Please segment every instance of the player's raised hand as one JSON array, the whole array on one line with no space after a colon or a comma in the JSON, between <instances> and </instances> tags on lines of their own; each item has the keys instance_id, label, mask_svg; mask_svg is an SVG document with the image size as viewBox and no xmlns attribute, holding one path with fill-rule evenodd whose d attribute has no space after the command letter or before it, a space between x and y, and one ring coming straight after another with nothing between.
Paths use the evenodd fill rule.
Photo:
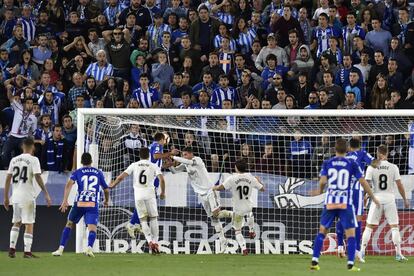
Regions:
<instances>
[{"instance_id":1,"label":"player's raised hand","mask_svg":"<svg viewBox=\"0 0 414 276\"><path fill-rule=\"evenodd\" d=\"M10 205L9 200L10 199L6 198L4 200L4 204L3 202L4 208L7 210L5 211L9 211L9 207Z\"/></svg>"},{"instance_id":2,"label":"player's raised hand","mask_svg":"<svg viewBox=\"0 0 414 276\"><path fill-rule=\"evenodd\" d=\"M59 210L63 213L65 213L69 205L67 202L68 201L63 201L60 207L59 206Z\"/></svg>"},{"instance_id":3,"label":"player's raised hand","mask_svg":"<svg viewBox=\"0 0 414 276\"><path fill-rule=\"evenodd\" d=\"M49 194L46 194L45 197L47 205L47 207L50 207L52 203L52 201Z\"/></svg>"}]
</instances>

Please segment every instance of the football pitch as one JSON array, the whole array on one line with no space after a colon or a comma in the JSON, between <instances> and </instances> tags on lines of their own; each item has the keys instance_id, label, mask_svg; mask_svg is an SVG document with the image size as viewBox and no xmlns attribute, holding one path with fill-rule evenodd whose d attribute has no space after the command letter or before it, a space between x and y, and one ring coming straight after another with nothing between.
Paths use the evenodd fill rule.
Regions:
<instances>
[{"instance_id":1,"label":"football pitch","mask_svg":"<svg viewBox=\"0 0 414 276\"><path fill-rule=\"evenodd\" d=\"M47 253L38 253L39 259L24 259L21 252L17 253L16 259L9 259L6 252L0 252L0 275L27 275L32 276L43 275L71 275L80 276L87 275L91 276L112 275L120 276L131 275L189 275L193 276L210 275L220 276L225 275L295 275L327 275L331 276L348 275L352 272L346 271L346 261L333 256L321 256L321 271L309 271L310 255L252 255L248 256L232 255L162 255L156 256L140 254L96 254L96 258L90 258L80 254L66 253L60 257L54 257ZM414 258L407 262L401 263L396 262L392 256L384 257L372 257L368 256L366 264L356 264L362 269L357 275L390 275L394 276L413 275L414 271Z\"/></svg>"}]
</instances>

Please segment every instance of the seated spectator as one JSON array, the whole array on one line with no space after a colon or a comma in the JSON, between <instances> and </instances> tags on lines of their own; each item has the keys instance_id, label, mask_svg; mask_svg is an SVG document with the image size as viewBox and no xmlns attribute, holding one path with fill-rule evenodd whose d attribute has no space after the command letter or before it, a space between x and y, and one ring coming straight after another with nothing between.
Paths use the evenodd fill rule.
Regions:
<instances>
[{"instance_id":1,"label":"seated spectator","mask_svg":"<svg viewBox=\"0 0 414 276\"><path fill-rule=\"evenodd\" d=\"M153 64L152 67L151 75L154 81L154 82L158 82L160 85L160 90L163 91L168 89L169 88L173 78L174 73L174 69L167 62L167 56L166 52L162 51L158 53L158 63Z\"/></svg>"},{"instance_id":2,"label":"seated spectator","mask_svg":"<svg viewBox=\"0 0 414 276\"><path fill-rule=\"evenodd\" d=\"M159 99L159 95L158 91L154 88L150 88L149 85L149 77L148 75L144 73L145 74L141 74L139 82L140 82L140 87L133 91L133 98L134 98L139 102L139 106L142 108L146 108L157 107L158 105Z\"/></svg>"},{"instance_id":3,"label":"seated spectator","mask_svg":"<svg viewBox=\"0 0 414 276\"><path fill-rule=\"evenodd\" d=\"M213 81L213 78L211 72L207 72L204 72L202 76L202 82L199 83L194 86L193 87L192 91L194 96L197 97L198 97L199 93L199 91L203 90L208 92L210 96L212 95L213 91L217 88L217 84Z\"/></svg>"},{"instance_id":4,"label":"seated spectator","mask_svg":"<svg viewBox=\"0 0 414 276\"><path fill-rule=\"evenodd\" d=\"M172 96L170 92L167 91L163 93L161 100L161 102L158 107L161 108L169 109L176 108L176 106L174 105Z\"/></svg>"},{"instance_id":5,"label":"seated spectator","mask_svg":"<svg viewBox=\"0 0 414 276\"><path fill-rule=\"evenodd\" d=\"M113 66L107 62L105 50L99 50L96 55L96 58L97 62L93 63L90 64L87 69L85 73L85 78L91 76L93 76L96 81L98 84L100 83L107 78L113 75Z\"/></svg>"},{"instance_id":6,"label":"seated spectator","mask_svg":"<svg viewBox=\"0 0 414 276\"><path fill-rule=\"evenodd\" d=\"M362 104L363 103L357 103L356 98L355 92L351 91L345 94L345 100L341 107L343 108L341 109L363 109Z\"/></svg>"},{"instance_id":7,"label":"seated spectator","mask_svg":"<svg viewBox=\"0 0 414 276\"><path fill-rule=\"evenodd\" d=\"M201 72L201 76L203 76L205 72L210 72L213 78L213 80L216 84L219 80L219 76L225 73L220 65L219 61L219 57L218 53L214 52L213 52L209 54L209 60L208 58L209 64L204 67L203 68Z\"/></svg>"},{"instance_id":8,"label":"seated spectator","mask_svg":"<svg viewBox=\"0 0 414 276\"><path fill-rule=\"evenodd\" d=\"M400 92L396 90L395 90L391 92L391 99L394 109L412 109L413 107L413 106L410 101L407 101L402 98Z\"/></svg>"},{"instance_id":9,"label":"seated spectator","mask_svg":"<svg viewBox=\"0 0 414 276\"><path fill-rule=\"evenodd\" d=\"M211 103L214 105L221 107L224 100L229 100L231 101L233 105L237 102L238 102L237 96L238 96L236 91L233 87L229 87L229 78L227 75L223 74L219 76L219 87L214 90L212 95L211 98Z\"/></svg>"},{"instance_id":10,"label":"seated spectator","mask_svg":"<svg viewBox=\"0 0 414 276\"><path fill-rule=\"evenodd\" d=\"M316 91L312 91L309 93L308 100L308 105L303 108L305 109L319 109L319 104L318 93Z\"/></svg>"},{"instance_id":11,"label":"seated spectator","mask_svg":"<svg viewBox=\"0 0 414 276\"><path fill-rule=\"evenodd\" d=\"M348 84L345 88L345 93L350 93L348 92L353 91L356 96L356 99L357 103L362 103L365 99L365 94L364 87L360 82L360 73L358 69L353 69L349 74L349 86Z\"/></svg>"},{"instance_id":12,"label":"seated spectator","mask_svg":"<svg viewBox=\"0 0 414 276\"><path fill-rule=\"evenodd\" d=\"M266 58L266 65L262 72L261 76L263 79L262 85L262 89L265 90L269 88L269 86L272 82L273 76L276 74L280 74L278 75L284 76L287 70L288 69L283 66L277 65L277 57L273 54L268 54Z\"/></svg>"},{"instance_id":13,"label":"seated spectator","mask_svg":"<svg viewBox=\"0 0 414 276\"><path fill-rule=\"evenodd\" d=\"M382 74L378 74L377 76L377 80L374 85L370 95L371 99L371 105L370 107L374 109L384 109L385 107L385 100L390 96L389 93L387 78L383 75Z\"/></svg>"},{"instance_id":14,"label":"seated spectator","mask_svg":"<svg viewBox=\"0 0 414 276\"><path fill-rule=\"evenodd\" d=\"M146 64L145 53L142 52L137 50L134 50L131 55L130 57L132 65L131 72L131 89L133 90L137 89L140 85L139 83L140 75L143 73L148 73L148 65Z\"/></svg>"},{"instance_id":15,"label":"seated spectator","mask_svg":"<svg viewBox=\"0 0 414 276\"><path fill-rule=\"evenodd\" d=\"M69 115L72 119L73 124L76 125L77 125L77 109L79 108L83 108L85 107L84 102L84 96L82 95L77 95L76 98L75 104L75 108L69 112ZM105 101L104 99L104 103L105 105Z\"/></svg>"},{"instance_id":16,"label":"seated spectator","mask_svg":"<svg viewBox=\"0 0 414 276\"><path fill-rule=\"evenodd\" d=\"M214 109L221 108L215 105L210 102L210 96L207 91L202 90L199 92L199 96L198 98L199 102L198 103L193 105L192 108L195 109Z\"/></svg>"},{"instance_id":17,"label":"seated spectator","mask_svg":"<svg viewBox=\"0 0 414 276\"><path fill-rule=\"evenodd\" d=\"M276 100L274 96L275 95L266 94L266 96L270 101L273 106L272 109L286 109L286 101L285 103L286 97L287 95L285 90L283 89L277 89L276 93Z\"/></svg>"},{"instance_id":18,"label":"seated spectator","mask_svg":"<svg viewBox=\"0 0 414 276\"><path fill-rule=\"evenodd\" d=\"M388 77L387 75L388 87L392 90L397 90L402 92L404 80L403 82L403 76L401 72L397 71L399 67L396 59L389 59L388 62Z\"/></svg>"},{"instance_id":19,"label":"seated spectator","mask_svg":"<svg viewBox=\"0 0 414 276\"><path fill-rule=\"evenodd\" d=\"M188 92L183 92L181 95L181 100L182 104L177 107L180 109L191 109L193 108L191 100L191 94Z\"/></svg>"},{"instance_id":20,"label":"seated spectator","mask_svg":"<svg viewBox=\"0 0 414 276\"><path fill-rule=\"evenodd\" d=\"M336 106L329 101L329 99L328 92L325 90L319 90L319 109L337 109L337 106Z\"/></svg>"},{"instance_id":21,"label":"seated spectator","mask_svg":"<svg viewBox=\"0 0 414 276\"><path fill-rule=\"evenodd\" d=\"M50 171L60 172L60 173L68 170L67 163L71 158L67 150L67 145L66 141L63 137L62 132L62 127L59 125L55 125L52 129L52 135L46 139L46 141L43 147L42 153L41 164L42 169Z\"/></svg>"},{"instance_id":22,"label":"seated spectator","mask_svg":"<svg viewBox=\"0 0 414 276\"><path fill-rule=\"evenodd\" d=\"M252 149L252 146L247 143L243 143L241 146L241 150L240 150L238 158L240 159L244 159L248 165L248 167L249 171L253 172L256 168L255 159L254 153Z\"/></svg>"},{"instance_id":23,"label":"seated spectator","mask_svg":"<svg viewBox=\"0 0 414 276\"><path fill-rule=\"evenodd\" d=\"M366 35L365 40L366 45L371 48L375 51L379 50L383 52L386 57L388 57L389 50L389 46L392 36L390 32L381 28L381 20L378 18L372 18L371 22L372 24L373 30L368 32Z\"/></svg>"},{"instance_id":24,"label":"seated spectator","mask_svg":"<svg viewBox=\"0 0 414 276\"><path fill-rule=\"evenodd\" d=\"M32 48L33 54L33 60L36 64L40 65L44 65L45 60L51 58L52 54L51 50L48 47L48 37L44 34L39 34L37 38L38 46Z\"/></svg>"},{"instance_id":25,"label":"seated spectator","mask_svg":"<svg viewBox=\"0 0 414 276\"><path fill-rule=\"evenodd\" d=\"M314 61L311 55L310 49L307 45L303 45L299 47L299 54L295 60L291 63L291 67L287 73L288 76L290 80L296 80L298 77L298 73L301 72L308 73L309 75L314 65Z\"/></svg>"},{"instance_id":26,"label":"seated spectator","mask_svg":"<svg viewBox=\"0 0 414 276\"><path fill-rule=\"evenodd\" d=\"M267 38L268 45L262 48L256 60L255 65L258 70L262 71L264 68L264 64L263 64L269 54L274 54L277 58L277 65L279 65L287 67L289 66L289 62L286 53L283 48L277 46L277 42L276 37L274 33L270 33Z\"/></svg>"}]
</instances>

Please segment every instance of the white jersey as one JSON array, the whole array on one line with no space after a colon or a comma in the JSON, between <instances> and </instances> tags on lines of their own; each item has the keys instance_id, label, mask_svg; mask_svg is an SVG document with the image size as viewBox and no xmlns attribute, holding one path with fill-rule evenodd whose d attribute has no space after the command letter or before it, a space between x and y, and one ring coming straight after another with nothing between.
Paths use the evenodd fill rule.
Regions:
<instances>
[{"instance_id":1,"label":"white jersey","mask_svg":"<svg viewBox=\"0 0 414 276\"><path fill-rule=\"evenodd\" d=\"M34 174L41 174L41 170L40 163L38 158L29 154L25 153L15 157L11 160L9 165L8 174L12 176L11 180L12 186L12 203L23 203L32 202L36 197L36 193L33 178Z\"/></svg>"},{"instance_id":2,"label":"white jersey","mask_svg":"<svg viewBox=\"0 0 414 276\"><path fill-rule=\"evenodd\" d=\"M174 160L175 160L183 164L177 167L177 170L180 170L183 165L187 172L190 179L191 184L195 193L199 195L205 195L211 190L213 185L210 180L208 172L205 165L203 161L200 157L194 157L190 160L183 158L173 156Z\"/></svg>"},{"instance_id":3,"label":"white jersey","mask_svg":"<svg viewBox=\"0 0 414 276\"><path fill-rule=\"evenodd\" d=\"M25 112L23 106L20 102L16 101L12 101L11 106L12 107L14 111L14 115L13 122L10 134L11 135L17 138L22 138L30 136L36 130L37 126L37 120L36 116L32 113Z\"/></svg>"},{"instance_id":4,"label":"white jersey","mask_svg":"<svg viewBox=\"0 0 414 276\"><path fill-rule=\"evenodd\" d=\"M253 176L249 173L243 173L241 174L235 174L227 178L223 185L226 190L231 190L232 194L232 200L233 210L236 214L240 215L244 215L250 212L253 207L253 203L251 197L253 189L257 189L259 190L263 188L263 185Z\"/></svg>"},{"instance_id":5,"label":"white jersey","mask_svg":"<svg viewBox=\"0 0 414 276\"><path fill-rule=\"evenodd\" d=\"M371 166L369 166L367 170L365 179L373 182L372 183L373 192L380 202L383 204L387 203L391 201L395 201L396 181L401 179L398 167L394 164L387 161L381 161L379 165L376 169Z\"/></svg>"},{"instance_id":6,"label":"white jersey","mask_svg":"<svg viewBox=\"0 0 414 276\"><path fill-rule=\"evenodd\" d=\"M135 200L144 200L148 199L155 198L155 189L154 182L157 177L162 174L160 168L159 168L148 160L141 160L131 164L124 172L129 175L133 174L133 184L134 190Z\"/></svg>"}]
</instances>

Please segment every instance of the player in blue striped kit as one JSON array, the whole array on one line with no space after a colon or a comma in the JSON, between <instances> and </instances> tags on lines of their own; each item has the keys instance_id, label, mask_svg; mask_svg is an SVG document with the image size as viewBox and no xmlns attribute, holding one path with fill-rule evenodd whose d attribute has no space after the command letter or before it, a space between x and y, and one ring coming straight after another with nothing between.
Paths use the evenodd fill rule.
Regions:
<instances>
[{"instance_id":1,"label":"player in blue striped kit","mask_svg":"<svg viewBox=\"0 0 414 276\"><path fill-rule=\"evenodd\" d=\"M99 220L99 208L100 190L103 189L105 198L103 204L104 206L108 206L109 198L109 188L101 171L91 166L92 162L92 158L90 153L83 153L81 159L83 167L73 172L65 187L64 196L62 203L59 209L64 213L69 206L68 201L69 194L73 185L77 183L77 193L74 204L69 214L67 224L62 232L59 249L52 253L53 256L62 256L64 248L70 236L71 229L73 225L78 223L83 216L89 232L88 239L88 246L85 252L86 256L94 257L92 250L94 242L96 238L97 225Z\"/></svg>"},{"instance_id":2,"label":"player in blue striped kit","mask_svg":"<svg viewBox=\"0 0 414 276\"><path fill-rule=\"evenodd\" d=\"M163 161L161 160L171 157L172 155L176 155L180 152L176 149L163 153L164 146L168 144L168 136L160 132L159 132L154 135L154 142L149 146L150 154L150 161L161 169ZM135 232L140 232L141 230L139 217L136 209L135 208L129 223L125 226L131 238L136 239ZM156 177L154 184L156 190L159 186L159 181Z\"/></svg>"},{"instance_id":3,"label":"player in blue striped kit","mask_svg":"<svg viewBox=\"0 0 414 276\"><path fill-rule=\"evenodd\" d=\"M356 248L356 256L359 261L364 262L360 254L361 244L361 233L362 217L364 210L364 191L359 182L354 179L353 190L353 204L357 220L358 225L355 230ZM366 166L371 165L376 167L377 162L374 162L375 158L365 151L361 149L360 140L353 138L349 141L350 149L345 158L355 161L359 167L364 173ZM338 244L338 254L341 258L345 256L344 246L344 229L341 223L337 223L336 227L336 231Z\"/></svg>"},{"instance_id":4,"label":"player in blue striped kit","mask_svg":"<svg viewBox=\"0 0 414 276\"><path fill-rule=\"evenodd\" d=\"M375 204L380 205L366 180L364 179L362 171L355 161L346 158L347 148L347 142L343 139L337 139L335 146L336 156L328 160L324 161L320 174L320 193L322 194L327 183L328 184L326 194L325 201L320 220L320 228L313 245L313 255L310 270L319 270L319 258L325 237L335 218L339 218L347 236L348 256L348 270L353 271L359 271L359 268L354 266L354 262L356 249L355 234L355 227L357 226L354 208L352 203L353 197L352 177L358 180Z\"/></svg>"}]
</instances>

